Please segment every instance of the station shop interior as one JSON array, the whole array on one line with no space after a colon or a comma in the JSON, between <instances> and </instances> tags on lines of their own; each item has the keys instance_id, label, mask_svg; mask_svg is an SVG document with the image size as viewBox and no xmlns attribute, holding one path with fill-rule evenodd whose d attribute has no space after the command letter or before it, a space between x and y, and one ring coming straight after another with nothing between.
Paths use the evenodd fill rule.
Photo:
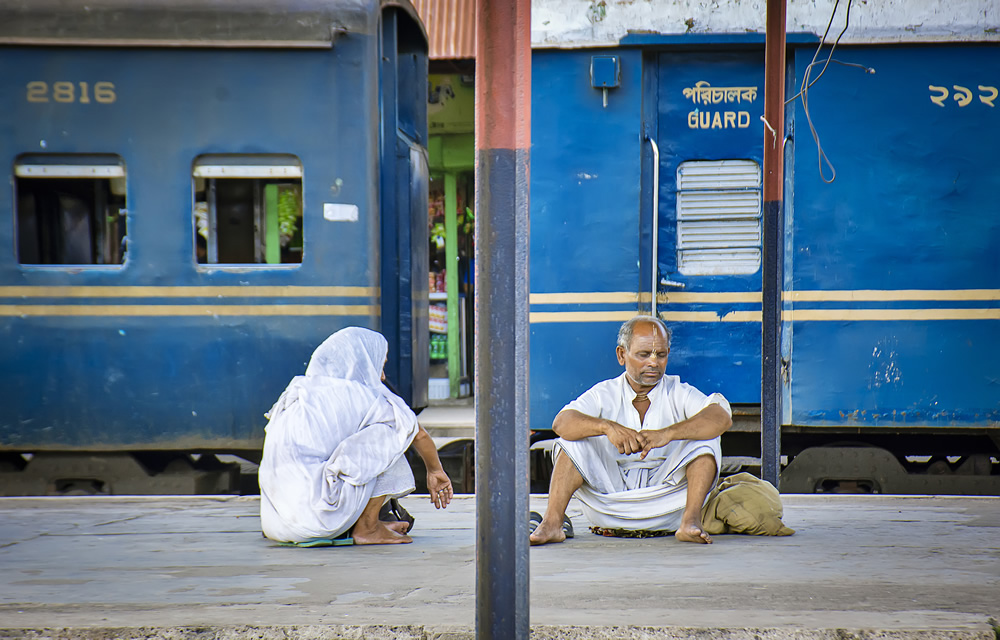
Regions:
<instances>
[{"instance_id":1,"label":"station shop interior","mask_svg":"<svg viewBox=\"0 0 1000 640\"><path fill-rule=\"evenodd\" d=\"M474 137L474 70L450 68L444 73L435 73L433 67L429 76L428 109L428 149L430 174L428 213L429 235L429 395L430 405L471 404L473 387L474 273L474 212L475 190L474 168L475 160Z\"/></svg>"}]
</instances>

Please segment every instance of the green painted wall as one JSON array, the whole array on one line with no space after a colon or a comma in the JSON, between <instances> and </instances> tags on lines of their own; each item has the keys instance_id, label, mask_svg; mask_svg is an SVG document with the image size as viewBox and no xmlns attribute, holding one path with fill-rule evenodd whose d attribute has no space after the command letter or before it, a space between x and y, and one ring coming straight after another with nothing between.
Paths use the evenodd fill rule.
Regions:
<instances>
[{"instance_id":1,"label":"green painted wall","mask_svg":"<svg viewBox=\"0 0 1000 640\"><path fill-rule=\"evenodd\" d=\"M430 136L428 147L430 169L433 172L473 170L475 161L474 138L474 109L475 97L474 86L469 77L454 74L449 75L429 75L428 129Z\"/></svg>"},{"instance_id":2,"label":"green painted wall","mask_svg":"<svg viewBox=\"0 0 1000 640\"><path fill-rule=\"evenodd\" d=\"M474 134L474 116L475 96L474 85L471 76L462 76L457 74L439 75L431 74L429 78L428 121L428 129L431 136L438 134Z\"/></svg>"}]
</instances>

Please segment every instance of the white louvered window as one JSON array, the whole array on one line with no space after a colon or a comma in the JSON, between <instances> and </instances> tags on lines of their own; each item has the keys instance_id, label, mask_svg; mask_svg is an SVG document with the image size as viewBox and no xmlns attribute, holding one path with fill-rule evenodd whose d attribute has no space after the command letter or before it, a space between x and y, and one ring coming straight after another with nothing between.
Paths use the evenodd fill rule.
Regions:
<instances>
[{"instance_id":1,"label":"white louvered window","mask_svg":"<svg viewBox=\"0 0 1000 640\"><path fill-rule=\"evenodd\" d=\"M756 273L761 264L761 168L756 162L748 160L722 160L718 161L689 161L680 164L677 171L677 237L678 271L685 275L732 275Z\"/></svg>"}]
</instances>

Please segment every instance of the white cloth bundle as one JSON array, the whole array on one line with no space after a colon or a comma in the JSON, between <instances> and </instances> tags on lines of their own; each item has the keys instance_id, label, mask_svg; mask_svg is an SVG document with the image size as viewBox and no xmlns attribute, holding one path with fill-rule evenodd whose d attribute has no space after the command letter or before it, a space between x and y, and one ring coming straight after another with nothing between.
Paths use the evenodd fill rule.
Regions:
<instances>
[{"instance_id":1,"label":"white cloth bundle","mask_svg":"<svg viewBox=\"0 0 1000 640\"><path fill-rule=\"evenodd\" d=\"M686 465L701 455L712 455L716 462L716 483L721 460L720 438L703 441L676 441L650 451L645 460L640 459L639 454L621 455L606 436L597 436L575 441L556 440L552 456L568 455L585 480L576 494L588 519L594 526L632 530L660 530L673 531L678 528L686 501ZM693 416L711 404L718 404L731 414L729 403L720 393L706 396L690 385L681 382L677 376L664 376L648 395L651 404L641 425L638 412L632 404L636 394L623 375L599 383L565 407L587 415L611 420L636 431L662 429Z\"/></svg>"},{"instance_id":2,"label":"white cloth bundle","mask_svg":"<svg viewBox=\"0 0 1000 640\"><path fill-rule=\"evenodd\" d=\"M380 381L388 345L380 333L352 326L333 334L315 351L304 376L295 376L269 412L259 478L261 490L261 521L263 533L272 540L303 543L314 539L335 537L352 527L373 495L398 497L414 490L413 476L403 455L418 431L416 415Z\"/></svg>"}]
</instances>

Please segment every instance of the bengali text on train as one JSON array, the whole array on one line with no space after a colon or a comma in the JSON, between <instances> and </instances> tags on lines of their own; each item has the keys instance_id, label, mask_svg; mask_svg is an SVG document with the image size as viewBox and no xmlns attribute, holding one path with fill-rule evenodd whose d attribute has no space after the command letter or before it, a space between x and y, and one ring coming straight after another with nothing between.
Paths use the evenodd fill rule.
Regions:
<instances>
[{"instance_id":1,"label":"bengali text on train","mask_svg":"<svg viewBox=\"0 0 1000 640\"><path fill-rule=\"evenodd\" d=\"M692 129L724 129L735 128L744 129L750 126L750 112L739 107L752 104L756 100L758 93L758 86L736 86L714 87L707 81L697 81L693 87L684 88L682 92L685 99L689 99L697 107L688 113L687 120L688 127ZM722 107L710 108L716 105L726 105Z\"/></svg>"}]
</instances>

